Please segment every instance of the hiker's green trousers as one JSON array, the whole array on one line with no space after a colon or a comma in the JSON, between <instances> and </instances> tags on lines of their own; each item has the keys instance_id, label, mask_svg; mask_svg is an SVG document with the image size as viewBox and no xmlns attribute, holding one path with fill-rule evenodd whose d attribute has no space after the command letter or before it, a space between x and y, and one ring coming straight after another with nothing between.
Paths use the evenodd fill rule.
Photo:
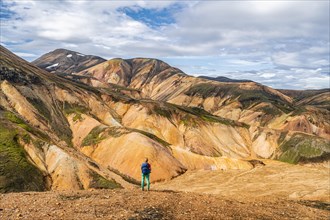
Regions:
<instances>
[{"instance_id":1,"label":"hiker's green trousers","mask_svg":"<svg viewBox=\"0 0 330 220\"><path fill-rule=\"evenodd\" d=\"M142 174L142 178L141 185L142 190L144 190L144 182L145 178L147 182L147 188L149 191L150 187L150 178L149 180L150 174Z\"/></svg>"}]
</instances>

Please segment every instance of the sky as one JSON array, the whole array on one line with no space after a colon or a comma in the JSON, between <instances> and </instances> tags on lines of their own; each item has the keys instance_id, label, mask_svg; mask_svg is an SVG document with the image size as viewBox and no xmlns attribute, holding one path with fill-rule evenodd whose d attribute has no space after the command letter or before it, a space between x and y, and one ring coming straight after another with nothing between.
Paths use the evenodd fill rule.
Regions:
<instances>
[{"instance_id":1,"label":"sky","mask_svg":"<svg viewBox=\"0 0 330 220\"><path fill-rule=\"evenodd\" d=\"M26 60L32 61L43 54L59 48L64 48L86 54L97 55L107 59L118 57L125 58L143 57L160 59L192 76L223 76L235 79L245 79L252 80L277 89L318 89L330 87L330 59L329 0L279 1L186 1L178 0L154 1L64 0L1 0L0 20L1 24L0 43Z\"/></svg>"}]
</instances>

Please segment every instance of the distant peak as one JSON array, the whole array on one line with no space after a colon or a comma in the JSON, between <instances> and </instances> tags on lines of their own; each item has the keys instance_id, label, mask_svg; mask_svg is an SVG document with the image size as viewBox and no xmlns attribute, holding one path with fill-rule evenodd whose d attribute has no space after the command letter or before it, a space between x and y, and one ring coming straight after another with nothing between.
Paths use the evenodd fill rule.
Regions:
<instances>
[{"instance_id":1,"label":"distant peak","mask_svg":"<svg viewBox=\"0 0 330 220\"><path fill-rule=\"evenodd\" d=\"M203 76L199 76L199 78L201 78L215 81L222 82L235 82L239 83L246 82L252 82L254 81L243 79L239 80L237 79L233 79L222 76L215 77Z\"/></svg>"},{"instance_id":2,"label":"distant peak","mask_svg":"<svg viewBox=\"0 0 330 220\"><path fill-rule=\"evenodd\" d=\"M65 55L69 57L75 56L79 56L83 57L84 56L88 56L82 53L66 49L62 48L57 48L59 49L56 49L46 54L61 54Z\"/></svg>"},{"instance_id":3,"label":"distant peak","mask_svg":"<svg viewBox=\"0 0 330 220\"><path fill-rule=\"evenodd\" d=\"M82 53L62 48L59 48L45 54L40 57L31 63L45 70L58 73L63 73L70 74L74 72L79 72L85 69L103 62L107 60L100 57L91 55L86 55Z\"/></svg>"},{"instance_id":4,"label":"distant peak","mask_svg":"<svg viewBox=\"0 0 330 220\"><path fill-rule=\"evenodd\" d=\"M49 53L59 53L68 52L77 53L75 52L67 49L61 48L57 48L59 49L56 49L53 51Z\"/></svg>"}]
</instances>

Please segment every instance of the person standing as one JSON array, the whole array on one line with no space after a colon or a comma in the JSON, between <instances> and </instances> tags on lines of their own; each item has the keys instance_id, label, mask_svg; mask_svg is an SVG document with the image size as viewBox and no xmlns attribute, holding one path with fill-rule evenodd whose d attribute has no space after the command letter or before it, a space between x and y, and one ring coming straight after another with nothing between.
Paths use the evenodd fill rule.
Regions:
<instances>
[{"instance_id":1,"label":"person standing","mask_svg":"<svg viewBox=\"0 0 330 220\"><path fill-rule=\"evenodd\" d=\"M148 157L147 159L146 157L145 162L142 163L141 168L142 173L142 177L141 186L143 192L144 190L144 181L146 178L147 184L147 189L149 192L150 188L150 180L151 166L148 162Z\"/></svg>"}]
</instances>

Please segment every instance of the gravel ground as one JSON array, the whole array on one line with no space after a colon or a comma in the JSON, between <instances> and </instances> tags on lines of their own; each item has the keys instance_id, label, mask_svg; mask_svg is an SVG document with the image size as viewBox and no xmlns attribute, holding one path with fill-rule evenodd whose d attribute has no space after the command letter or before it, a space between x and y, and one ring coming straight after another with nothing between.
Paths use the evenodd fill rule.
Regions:
<instances>
[{"instance_id":1,"label":"gravel ground","mask_svg":"<svg viewBox=\"0 0 330 220\"><path fill-rule=\"evenodd\" d=\"M156 191L144 192L137 190L119 189L115 190L70 191L52 192L44 192L40 193L34 192L18 193L0 194L0 219L127 219L132 220L145 219L295 219L330 219L330 204L325 202L318 201L298 200L291 200L269 197L264 197L255 199L249 198L228 198L218 195L212 195L167 191Z\"/></svg>"}]
</instances>

